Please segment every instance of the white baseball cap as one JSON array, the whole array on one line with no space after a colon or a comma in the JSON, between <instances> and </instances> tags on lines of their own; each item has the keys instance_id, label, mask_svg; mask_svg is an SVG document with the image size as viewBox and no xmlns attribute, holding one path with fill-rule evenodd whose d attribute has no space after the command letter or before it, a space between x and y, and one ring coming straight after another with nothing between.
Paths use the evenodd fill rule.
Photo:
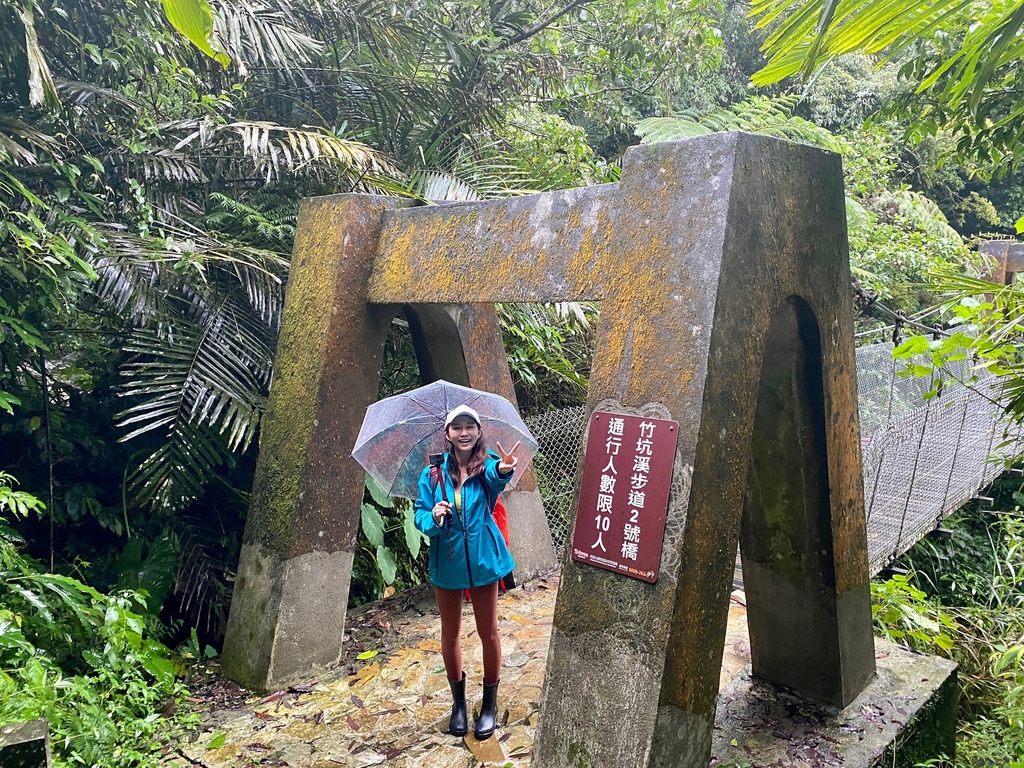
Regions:
<instances>
[{"instance_id":1,"label":"white baseball cap","mask_svg":"<svg viewBox=\"0 0 1024 768\"><path fill-rule=\"evenodd\" d=\"M474 409L467 405L459 405L448 413L445 420L445 430L450 425L455 418L464 415L468 416L474 420L479 427L482 424L478 413Z\"/></svg>"}]
</instances>

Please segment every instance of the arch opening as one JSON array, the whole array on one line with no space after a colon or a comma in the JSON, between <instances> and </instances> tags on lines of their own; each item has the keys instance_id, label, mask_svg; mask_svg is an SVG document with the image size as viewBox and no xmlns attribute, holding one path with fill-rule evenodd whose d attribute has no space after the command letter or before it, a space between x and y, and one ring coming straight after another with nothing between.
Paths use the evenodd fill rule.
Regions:
<instances>
[{"instance_id":1,"label":"arch opening","mask_svg":"<svg viewBox=\"0 0 1024 768\"><path fill-rule=\"evenodd\" d=\"M741 524L740 547L747 604L753 674L771 682L793 688L809 698L845 707L848 690L843 680L842 629L840 625L830 503L824 385L820 328L811 306L797 296L789 296L776 311L766 335L751 442Z\"/></svg>"}]
</instances>

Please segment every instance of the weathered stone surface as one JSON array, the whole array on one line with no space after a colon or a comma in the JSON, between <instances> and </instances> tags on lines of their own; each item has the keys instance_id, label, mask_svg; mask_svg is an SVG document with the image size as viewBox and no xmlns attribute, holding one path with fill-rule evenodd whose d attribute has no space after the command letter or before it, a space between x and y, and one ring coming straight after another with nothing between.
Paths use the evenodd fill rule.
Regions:
<instances>
[{"instance_id":1,"label":"weathered stone surface","mask_svg":"<svg viewBox=\"0 0 1024 768\"><path fill-rule=\"evenodd\" d=\"M878 639L878 674L868 687L843 710L826 706L815 706L783 689L759 681L746 670L737 675L720 693L711 767L741 764L787 768L821 767L868 768L877 764L909 768L942 755L952 760L954 753L956 690L956 664L940 658L915 653Z\"/></svg>"},{"instance_id":2,"label":"weathered stone surface","mask_svg":"<svg viewBox=\"0 0 1024 768\"><path fill-rule=\"evenodd\" d=\"M48 721L44 718L8 724L0 726L0 765L4 768L49 768L51 761Z\"/></svg>"},{"instance_id":3,"label":"weathered stone surface","mask_svg":"<svg viewBox=\"0 0 1024 768\"><path fill-rule=\"evenodd\" d=\"M810 148L741 133L631 149L624 160L619 207L609 245L617 274L602 280L605 295L590 388L590 409L636 411L680 422L678 449L659 580L654 586L627 584L614 575L566 560L553 633L533 766L705 766L708 759L733 568L748 477L766 478L751 460L751 442L770 441L770 425L756 419L760 400L768 410L770 393L790 405L791 420L777 425L797 466L782 482L787 492L777 505L755 495L746 502L747 519L781 525L797 545L783 563L802 573L792 586L804 599L805 621L821 631L787 638L782 650L771 622L751 621L750 643L763 674L785 669L772 654L802 652L807 668L829 658L829 692L850 700L873 672L865 542L843 194L839 158ZM822 543L821 565L799 570L809 542ZM761 592L747 595L751 616L756 602L768 617L778 606ZM763 381L762 362L789 346L786 358ZM817 443L803 443L808 425L817 431ZM805 677L806 695L820 695Z\"/></svg>"},{"instance_id":4,"label":"weathered stone surface","mask_svg":"<svg viewBox=\"0 0 1024 768\"><path fill-rule=\"evenodd\" d=\"M262 425L256 474L223 653L225 673L250 688L264 690L298 681L310 671L334 664L339 656L349 581L347 577L357 533L365 473L350 456L365 408L376 399L383 345L391 320L400 308L366 304L365 291L384 209L398 204L394 200L370 196L343 196L302 202L267 415ZM309 560L295 560L313 554L331 564L319 582L317 572L306 570ZM328 602L294 601L299 583Z\"/></svg>"},{"instance_id":5,"label":"weathered stone surface","mask_svg":"<svg viewBox=\"0 0 1024 768\"><path fill-rule=\"evenodd\" d=\"M1016 275L1024 270L1024 244L1013 240L994 240L982 243L979 248L980 253L988 257L991 261L986 278L1000 285L1011 284L1015 281Z\"/></svg>"},{"instance_id":6,"label":"weathered stone surface","mask_svg":"<svg viewBox=\"0 0 1024 768\"><path fill-rule=\"evenodd\" d=\"M475 302L548 302L602 298L611 282L607 278L615 267L611 260L610 238L620 202L617 183L487 202L394 211L385 216L379 252L369 287L369 301L382 303L405 302L411 294L426 302L447 303L465 302L470 292ZM410 262L409 254L420 254Z\"/></svg>"}]
</instances>

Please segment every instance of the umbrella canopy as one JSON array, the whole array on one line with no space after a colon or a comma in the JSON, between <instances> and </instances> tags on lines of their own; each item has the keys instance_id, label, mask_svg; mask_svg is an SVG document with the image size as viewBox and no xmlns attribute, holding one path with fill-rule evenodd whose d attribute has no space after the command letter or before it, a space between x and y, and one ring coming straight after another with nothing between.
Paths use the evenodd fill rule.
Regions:
<instances>
[{"instance_id":1,"label":"umbrella canopy","mask_svg":"<svg viewBox=\"0 0 1024 768\"><path fill-rule=\"evenodd\" d=\"M518 440L520 447L515 454L519 459L517 470L508 487L513 486L522 475L522 470L539 447L514 405L502 396L439 380L426 386L379 401L368 408L352 455L389 495L415 499L418 495L418 482L423 468L428 465L430 453L442 452L444 441L444 423L447 413L459 405L468 405L478 412L481 418L482 434L488 448L495 450L498 442L508 451Z\"/></svg>"}]
</instances>

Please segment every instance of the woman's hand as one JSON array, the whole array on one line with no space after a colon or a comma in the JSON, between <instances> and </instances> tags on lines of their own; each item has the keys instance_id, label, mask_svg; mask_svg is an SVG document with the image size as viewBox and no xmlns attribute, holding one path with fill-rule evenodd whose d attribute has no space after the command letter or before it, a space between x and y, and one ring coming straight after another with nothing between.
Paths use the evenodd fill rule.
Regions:
<instances>
[{"instance_id":1,"label":"woman's hand","mask_svg":"<svg viewBox=\"0 0 1024 768\"><path fill-rule=\"evenodd\" d=\"M521 441L518 441L510 450L505 451L499 442L495 444L500 455L500 459L498 465L498 471L502 474L507 474L515 469L518 463L518 458L513 455L520 446Z\"/></svg>"},{"instance_id":2,"label":"woman's hand","mask_svg":"<svg viewBox=\"0 0 1024 768\"><path fill-rule=\"evenodd\" d=\"M445 501L438 501L435 505L432 511L433 518L435 523L438 527L443 527L451 512L449 503Z\"/></svg>"}]
</instances>

